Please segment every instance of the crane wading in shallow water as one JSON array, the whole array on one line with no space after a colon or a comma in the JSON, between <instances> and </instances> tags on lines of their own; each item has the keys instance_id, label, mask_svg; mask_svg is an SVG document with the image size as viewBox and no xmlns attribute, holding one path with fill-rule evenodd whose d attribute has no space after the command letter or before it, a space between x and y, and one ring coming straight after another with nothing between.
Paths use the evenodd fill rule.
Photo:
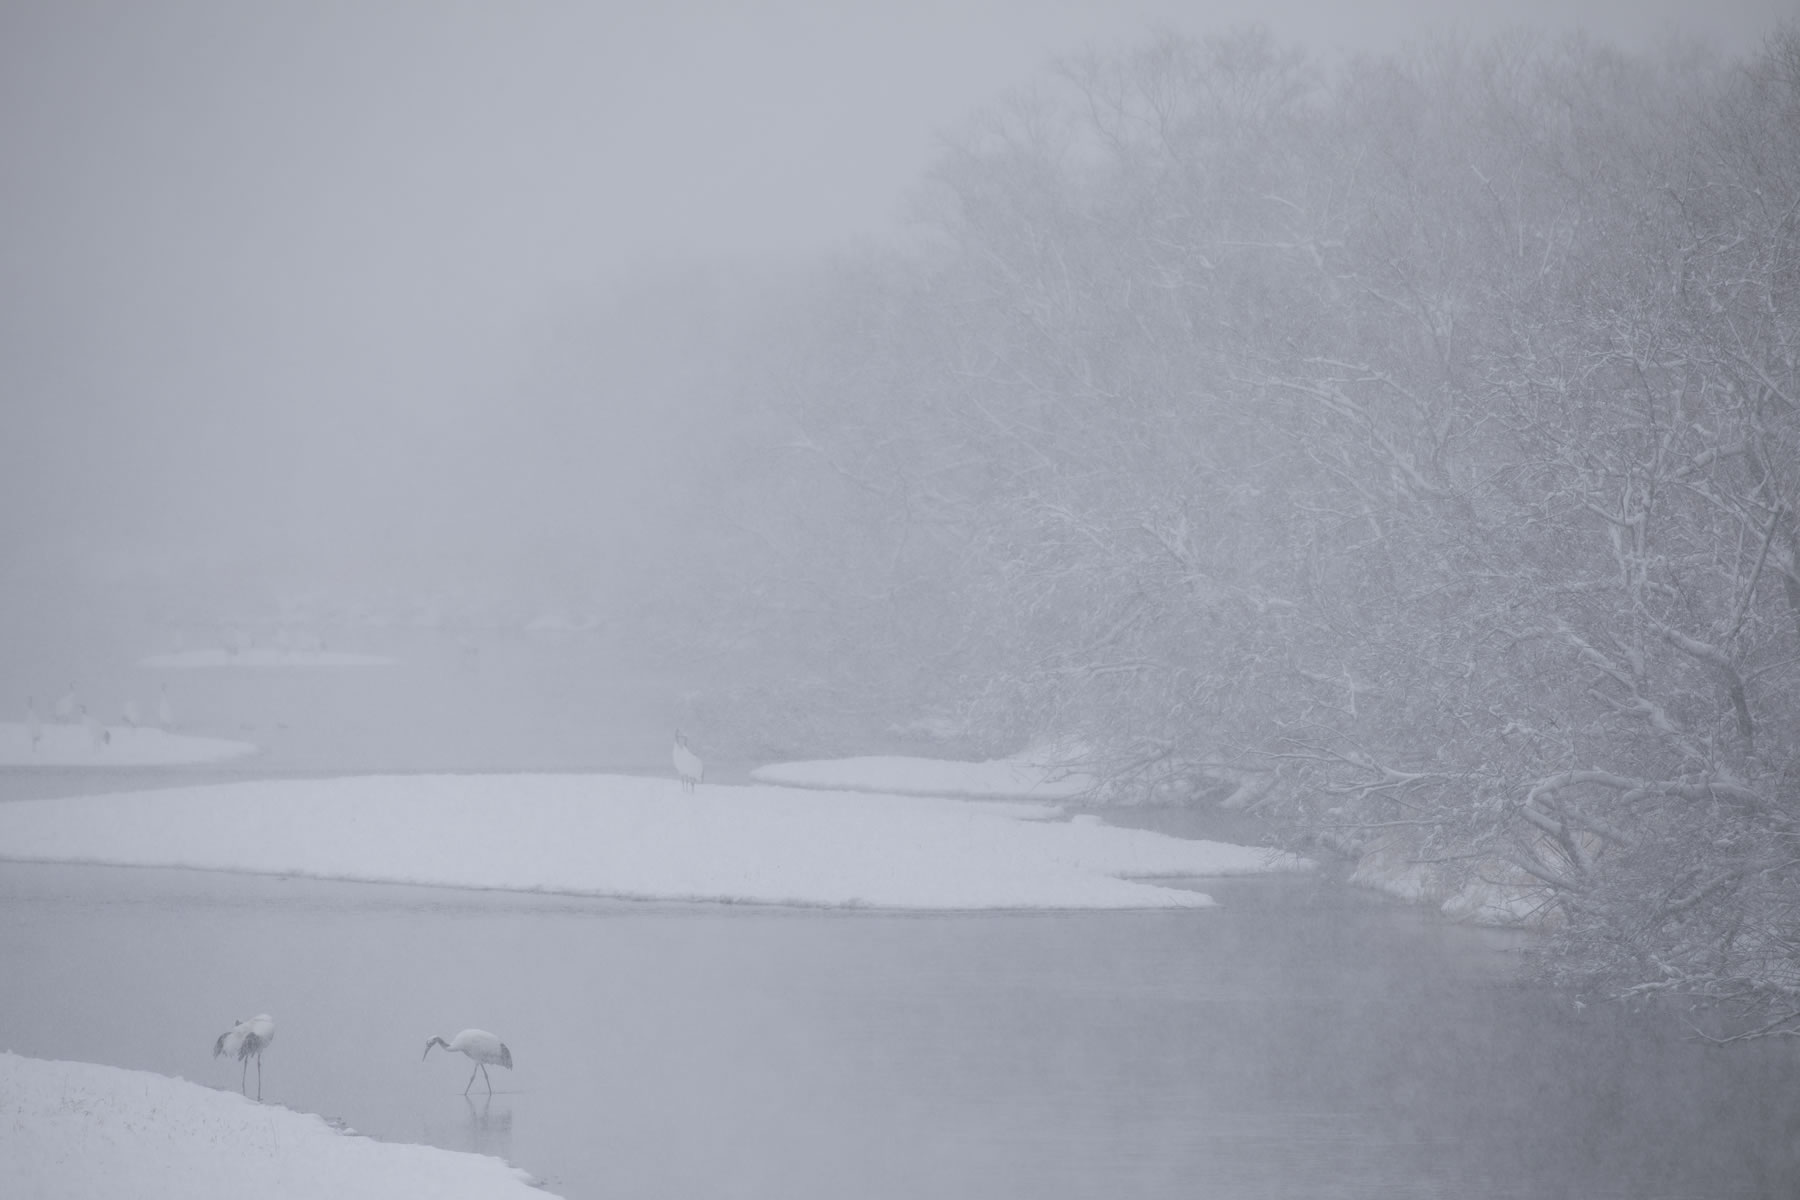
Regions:
<instances>
[{"instance_id":1,"label":"crane wading in shallow water","mask_svg":"<svg viewBox=\"0 0 1800 1200\"><path fill-rule=\"evenodd\" d=\"M261 1100L262 1052L274 1037L275 1024L271 1016L265 1013L236 1024L216 1041L213 1052L215 1058L225 1054L235 1056L243 1065L243 1076L240 1089L247 1094L247 1070L249 1058L254 1057L257 1061L259 1076L258 1100Z\"/></svg>"},{"instance_id":2,"label":"crane wading in shallow water","mask_svg":"<svg viewBox=\"0 0 1800 1200\"><path fill-rule=\"evenodd\" d=\"M422 1061L435 1046L443 1046L446 1050L466 1054L476 1065L464 1090L467 1095L478 1070L487 1083L490 1096L493 1090L486 1068L490 1063L512 1069L512 1057L508 1048L497 1036L479 1029L465 1029L449 1040L434 1036L427 1042Z\"/></svg>"},{"instance_id":3,"label":"crane wading in shallow water","mask_svg":"<svg viewBox=\"0 0 1800 1200\"><path fill-rule=\"evenodd\" d=\"M673 762L684 791L693 791L704 778L704 763L689 747L686 739L680 730L676 730L672 754Z\"/></svg>"}]
</instances>

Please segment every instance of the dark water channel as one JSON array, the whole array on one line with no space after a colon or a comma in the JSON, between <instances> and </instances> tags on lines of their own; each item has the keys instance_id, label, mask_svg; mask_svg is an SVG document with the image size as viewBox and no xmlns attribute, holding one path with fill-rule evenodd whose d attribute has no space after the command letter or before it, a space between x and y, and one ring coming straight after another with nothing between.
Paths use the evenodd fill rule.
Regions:
<instances>
[{"instance_id":1,"label":"dark water channel","mask_svg":"<svg viewBox=\"0 0 1800 1200\"><path fill-rule=\"evenodd\" d=\"M570 1197L1184 1197L1520 1197L1739 1197L1800 1195L1796 1058L1783 1046L1700 1047L1609 1008L1583 1010L1509 982L1507 941L1318 881L1218 884L1221 909L1190 913L912 916L648 905L165 871L0 864L0 1049L147 1069L234 1088L238 1071L209 1052L228 1020L268 1009L280 1024L265 1064L268 1101L341 1118L371 1136L502 1155ZM474 1024L503 1035L517 1069L494 1072L498 1094L464 1099L465 1060L420 1056L427 1039Z\"/></svg>"}]
</instances>

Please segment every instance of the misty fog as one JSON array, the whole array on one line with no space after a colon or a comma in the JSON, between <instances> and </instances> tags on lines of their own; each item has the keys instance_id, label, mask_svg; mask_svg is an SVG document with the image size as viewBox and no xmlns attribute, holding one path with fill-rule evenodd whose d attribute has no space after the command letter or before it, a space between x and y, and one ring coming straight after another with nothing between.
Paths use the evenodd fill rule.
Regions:
<instances>
[{"instance_id":1,"label":"misty fog","mask_svg":"<svg viewBox=\"0 0 1800 1200\"><path fill-rule=\"evenodd\" d=\"M0 19L0 956L0 1189L158 1179L233 1122L316 1113L373 1138L498 1156L552 1193L598 1195L1762 1196L1794 1192L1800 685L1800 27L1786 0L1532 0L1503 7L1410 0L985 0L894 5L9 0ZM286 1198L343 1140L295 1136L267 1161L216 1159L213 1186ZM110 1077L56 1059L197 1082L129 1120ZM466 1099L450 1082L485 1063L492 1092Z\"/></svg>"},{"instance_id":2,"label":"misty fog","mask_svg":"<svg viewBox=\"0 0 1800 1200\"><path fill-rule=\"evenodd\" d=\"M933 5L828 15L811 5L550 6L20 3L0 13L4 310L7 434L0 442L4 532L13 582L103 558L149 574L175 561L348 584L380 568L428 589L504 570L529 576L564 552L668 570L666 548L716 456L757 452L729 442L736 408L730 385L695 359L720 349L706 326L713 282L799 268L853 241L900 233L940 134L1082 45L1121 46L1157 22L1193 20L1182 4ZM1279 35L1357 49L1396 45L1447 14L1395 2L1348 15L1300 4L1212 6L1209 25L1265 19ZM1543 5L1454 14L1464 29L1546 20L1641 44L1690 5ZM1781 5L1708 5L1702 32L1729 49L1749 44Z\"/></svg>"}]
</instances>

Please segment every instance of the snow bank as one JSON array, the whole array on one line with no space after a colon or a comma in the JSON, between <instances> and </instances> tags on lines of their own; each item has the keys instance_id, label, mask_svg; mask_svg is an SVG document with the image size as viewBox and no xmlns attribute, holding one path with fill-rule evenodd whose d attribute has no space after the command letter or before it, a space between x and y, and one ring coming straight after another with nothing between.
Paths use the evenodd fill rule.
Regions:
<instances>
[{"instance_id":1,"label":"snow bank","mask_svg":"<svg viewBox=\"0 0 1800 1200\"><path fill-rule=\"evenodd\" d=\"M0 766L135 766L188 764L221 761L257 752L255 744L232 740L178 734L151 727L109 726L110 741L97 746L86 726L44 722L39 744L33 748L28 724L19 722L0 722Z\"/></svg>"},{"instance_id":2,"label":"snow bank","mask_svg":"<svg viewBox=\"0 0 1800 1200\"><path fill-rule=\"evenodd\" d=\"M356 667L393 665L398 661L391 657L335 651L255 647L233 653L223 649L192 650L152 655L139 660L140 667L178 669L245 667Z\"/></svg>"},{"instance_id":3,"label":"snow bank","mask_svg":"<svg viewBox=\"0 0 1800 1200\"><path fill-rule=\"evenodd\" d=\"M1433 866L1416 861L1403 845L1382 843L1360 855L1348 882L1367 887L1412 903L1433 904L1449 919L1487 925L1513 925L1529 923L1542 913L1545 897L1544 888L1511 864L1496 858L1480 864L1478 876L1458 882L1447 882Z\"/></svg>"},{"instance_id":4,"label":"snow bank","mask_svg":"<svg viewBox=\"0 0 1800 1200\"><path fill-rule=\"evenodd\" d=\"M1093 788L1094 779L1020 757L978 762L961 762L924 758L892 756L778 763L755 768L751 777L763 782L798 787L867 791L891 794L935 796L1065 798L1080 795Z\"/></svg>"},{"instance_id":5,"label":"snow bank","mask_svg":"<svg viewBox=\"0 0 1800 1200\"><path fill-rule=\"evenodd\" d=\"M637 898L927 910L1199 907L1213 903L1203 894L1133 880L1244 874L1303 866L1304 860L1256 849L1107 826L1090 817L1061 822L1047 806L712 785L685 796L674 779L592 775L479 775L262 781L0 805L0 858L232 870L268 874Z\"/></svg>"},{"instance_id":6,"label":"snow bank","mask_svg":"<svg viewBox=\"0 0 1800 1200\"><path fill-rule=\"evenodd\" d=\"M543 1199L530 1176L497 1158L422 1146L384 1143L346 1134L320 1118L159 1075L83 1063L37 1060L0 1052L0 1195L38 1200L127 1196L158 1200L237 1200L254 1196L270 1200L387 1200L407 1196L429 1196L442 1200Z\"/></svg>"}]
</instances>

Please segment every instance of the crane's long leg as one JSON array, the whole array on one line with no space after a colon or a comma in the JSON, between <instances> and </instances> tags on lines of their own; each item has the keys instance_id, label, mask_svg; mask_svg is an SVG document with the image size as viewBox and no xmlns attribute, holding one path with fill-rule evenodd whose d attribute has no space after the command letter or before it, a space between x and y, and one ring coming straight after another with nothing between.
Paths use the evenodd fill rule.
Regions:
<instances>
[{"instance_id":1,"label":"crane's long leg","mask_svg":"<svg viewBox=\"0 0 1800 1200\"><path fill-rule=\"evenodd\" d=\"M484 1080L487 1084L488 1089L488 1093L491 1097L493 1091L491 1084L491 1079L486 1070L485 1063L481 1063L480 1067Z\"/></svg>"},{"instance_id":2,"label":"crane's long leg","mask_svg":"<svg viewBox=\"0 0 1800 1200\"><path fill-rule=\"evenodd\" d=\"M475 1069L472 1070L470 1079L465 1087L465 1096L472 1087L473 1080L480 1069L480 1065L477 1061Z\"/></svg>"},{"instance_id":3,"label":"crane's long leg","mask_svg":"<svg viewBox=\"0 0 1800 1200\"><path fill-rule=\"evenodd\" d=\"M241 1059L243 1069L241 1075L241 1093L247 1096L247 1074L248 1058Z\"/></svg>"},{"instance_id":4,"label":"crane's long leg","mask_svg":"<svg viewBox=\"0 0 1800 1200\"><path fill-rule=\"evenodd\" d=\"M259 1073L259 1083L258 1100L261 1101L261 1084L262 1080L261 1059L261 1055L259 1051L257 1058Z\"/></svg>"}]
</instances>

